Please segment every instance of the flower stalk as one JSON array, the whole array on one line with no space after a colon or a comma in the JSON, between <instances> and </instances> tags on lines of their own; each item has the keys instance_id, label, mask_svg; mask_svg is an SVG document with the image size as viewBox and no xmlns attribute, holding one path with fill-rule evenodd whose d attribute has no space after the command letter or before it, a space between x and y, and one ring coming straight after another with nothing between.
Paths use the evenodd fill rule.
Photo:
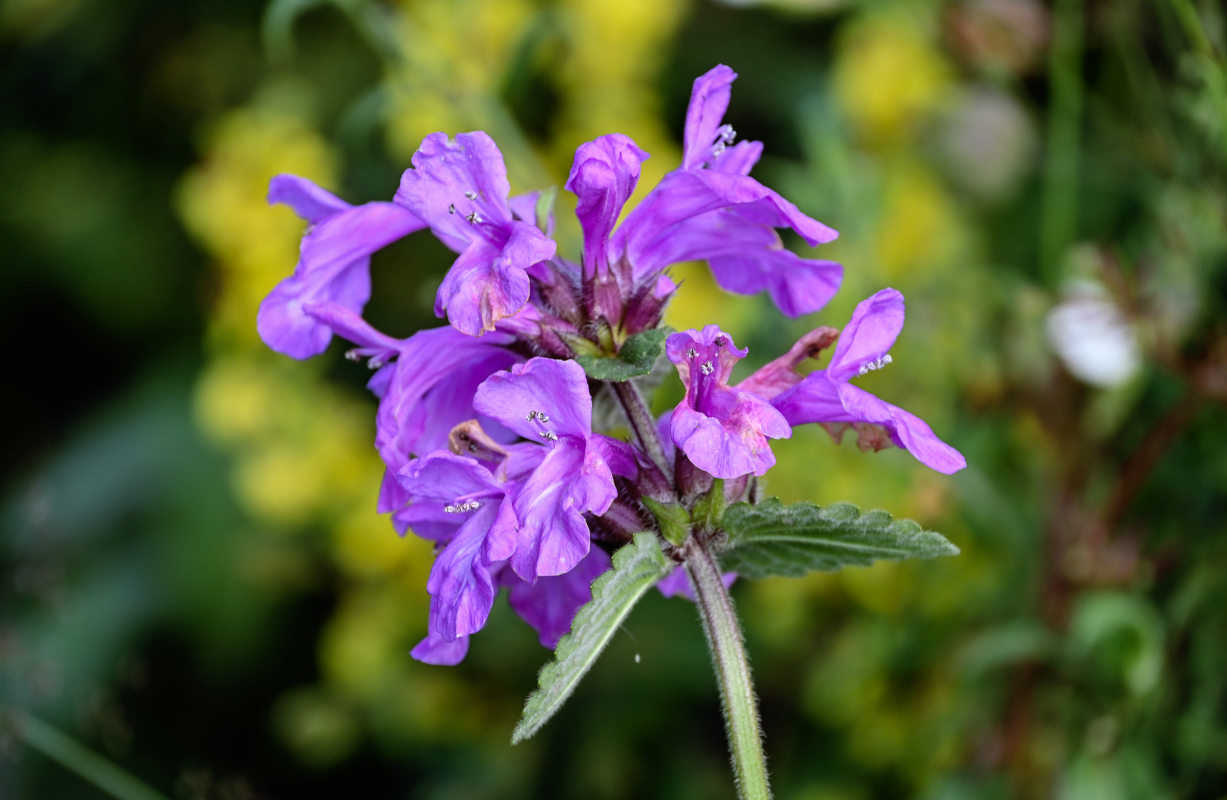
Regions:
<instances>
[{"instance_id":1,"label":"flower stalk","mask_svg":"<svg viewBox=\"0 0 1227 800\"><path fill-rule=\"evenodd\" d=\"M720 691L735 778L740 800L768 800L770 793L759 716L741 629L730 596L704 536L700 534L689 539L685 567L692 583L700 615L711 653Z\"/></svg>"}]
</instances>

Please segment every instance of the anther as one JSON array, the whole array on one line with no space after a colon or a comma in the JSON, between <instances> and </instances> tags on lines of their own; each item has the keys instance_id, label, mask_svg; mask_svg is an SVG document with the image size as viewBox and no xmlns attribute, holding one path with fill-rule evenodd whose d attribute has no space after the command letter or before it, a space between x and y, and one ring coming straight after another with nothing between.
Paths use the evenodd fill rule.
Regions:
<instances>
[{"instance_id":1,"label":"anther","mask_svg":"<svg viewBox=\"0 0 1227 800\"><path fill-rule=\"evenodd\" d=\"M700 367L700 369L703 375L709 375L714 372L714 368L711 360L703 363Z\"/></svg>"},{"instance_id":2,"label":"anther","mask_svg":"<svg viewBox=\"0 0 1227 800\"><path fill-rule=\"evenodd\" d=\"M892 358L888 353L875 361L863 364L858 370L857 374L862 376L872 371L878 370L892 362Z\"/></svg>"},{"instance_id":3,"label":"anther","mask_svg":"<svg viewBox=\"0 0 1227 800\"><path fill-rule=\"evenodd\" d=\"M726 339L722 336L717 336L714 342L717 347L724 347L726 343Z\"/></svg>"},{"instance_id":4,"label":"anther","mask_svg":"<svg viewBox=\"0 0 1227 800\"><path fill-rule=\"evenodd\" d=\"M558 436L554 433L550 431L543 431L539 433L543 438L549 441L558 441Z\"/></svg>"},{"instance_id":5,"label":"anther","mask_svg":"<svg viewBox=\"0 0 1227 800\"><path fill-rule=\"evenodd\" d=\"M481 216L475 211L473 211L466 215L465 219L472 224L477 224L483 221Z\"/></svg>"},{"instance_id":6,"label":"anther","mask_svg":"<svg viewBox=\"0 0 1227 800\"><path fill-rule=\"evenodd\" d=\"M686 350L685 355L689 358L696 358L698 354L695 348L691 347Z\"/></svg>"},{"instance_id":7,"label":"anther","mask_svg":"<svg viewBox=\"0 0 1227 800\"><path fill-rule=\"evenodd\" d=\"M449 204L448 211L448 213L453 215L456 213L456 209L455 204Z\"/></svg>"},{"instance_id":8,"label":"anther","mask_svg":"<svg viewBox=\"0 0 1227 800\"><path fill-rule=\"evenodd\" d=\"M477 196L475 192L471 190L464 191L464 196L471 201L476 200Z\"/></svg>"}]
</instances>

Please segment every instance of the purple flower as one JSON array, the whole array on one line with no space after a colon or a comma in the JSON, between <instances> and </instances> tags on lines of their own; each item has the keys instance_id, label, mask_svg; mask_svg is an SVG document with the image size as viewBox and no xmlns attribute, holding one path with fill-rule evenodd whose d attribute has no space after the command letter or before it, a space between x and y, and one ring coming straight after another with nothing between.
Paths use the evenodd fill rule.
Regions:
<instances>
[{"instance_id":1,"label":"purple flower","mask_svg":"<svg viewBox=\"0 0 1227 800\"><path fill-rule=\"evenodd\" d=\"M307 303L333 303L360 314L370 295L369 258L373 252L426 225L409 210L393 203L375 202L355 207L301 177L277 174L270 182L268 202L286 204L311 224L302 240L300 259L292 275L282 280L262 302L257 315L257 329L262 339L271 349L298 359L305 359L323 352L331 340L332 330L303 310Z\"/></svg>"},{"instance_id":2,"label":"purple flower","mask_svg":"<svg viewBox=\"0 0 1227 800\"><path fill-rule=\"evenodd\" d=\"M511 498L518 526L512 535L491 536L489 556L493 559L506 559L524 581L569 572L589 551L589 531L583 512L600 515L606 511L617 494L612 474L634 474L634 461L616 441L591 433L592 404L584 371L576 362L535 358L489 377L477 390L473 405L478 412L498 421L522 437L540 443L520 446L531 451L531 468Z\"/></svg>"},{"instance_id":3,"label":"purple flower","mask_svg":"<svg viewBox=\"0 0 1227 800\"><path fill-rule=\"evenodd\" d=\"M473 396L481 382L494 373L523 359L506 347L514 338L498 332L474 338L447 327L419 331L403 341L378 332L351 310L335 304L306 305L307 314L320 325L359 346L347 353L352 358L365 358L376 371L367 385L380 400L376 418L375 444L388 470L381 490L378 511L392 512L402 508L408 499L395 474L413 457L448 447L448 435L455 426L478 415L473 406ZM515 438L493 420L484 420L487 432L504 442ZM407 523L397 513L393 522L402 533Z\"/></svg>"},{"instance_id":4,"label":"purple flower","mask_svg":"<svg viewBox=\"0 0 1227 800\"><path fill-rule=\"evenodd\" d=\"M774 397L772 402L792 425L812 422L823 423L866 423L883 426L895 444L906 449L921 462L940 472L951 474L965 467L967 462L960 453L939 439L923 420L851 384L850 380L882 367L892 361L887 352L901 331L904 320L904 297L896 290L888 288L880 291L857 306L848 325L843 330L827 368L809 374L795 386Z\"/></svg>"},{"instance_id":5,"label":"purple flower","mask_svg":"<svg viewBox=\"0 0 1227 800\"><path fill-rule=\"evenodd\" d=\"M570 173L564 188L574 193L578 200L576 214L580 222L584 237L583 274L587 277L608 273L610 265L608 249L610 236L625 204L635 189L640 173L640 164L650 156L624 134L609 134L582 145L577 149Z\"/></svg>"},{"instance_id":6,"label":"purple flower","mask_svg":"<svg viewBox=\"0 0 1227 800\"><path fill-rule=\"evenodd\" d=\"M683 565L678 565L673 571L657 582L656 588L665 597L681 596L693 602L696 600L690 580ZM736 581L738 574L734 572L727 572L722 574L722 581L727 589Z\"/></svg>"},{"instance_id":7,"label":"purple flower","mask_svg":"<svg viewBox=\"0 0 1227 800\"><path fill-rule=\"evenodd\" d=\"M628 216L614 236L612 249L631 264L638 283L673 263L690 260L708 260L718 283L729 291L745 294L767 291L783 313L794 317L822 308L838 288L843 268L835 262L802 259L784 248L775 228L791 228L812 246L831 241L839 234L800 212L797 207L747 175L763 151L760 142L733 143L735 134L730 126L721 124L736 73L720 64L695 81L686 120L682 168L669 173Z\"/></svg>"},{"instance_id":8,"label":"purple flower","mask_svg":"<svg viewBox=\"0 0 1227 800\"><path fill-rule=\"evenodd\" d=\"M435 236L459 255L443 281L436 296L435 314L445 316L458 331L474 336L493 329L499 320L513 315L527 303L530 293L529 268L554 256L556 244L532 223L515 217L508 202L509 186L501 153L488 135L481 131L458 134L454 141L441 132L426 137L412 159L413 168L405 171L395 199L428 223Z\"/></svg>"},{"instance_id":9,"label":"purple flower","mask_svg":"<svg viewBox=\"0 0 1227 800\"><path fill-rule=\"evenodd\" d=\"M512 573L504 572L504 582L510 586L509 597L510 605L520 617L537 631L541 645L553 650L562 636L570 630L573 618L580 607L591 600L591 584L600 575L611 568L610 556L601 548L592 548L575 568L562 575L550 577L539 577L533 582L522 581Z\"/></svg>"},{"instance_id":10,"label":"purple flower","mask_svg":"<svg viewBox=\"0 0 1227 800\"><path fill-rule=\"evenodd\" d=\"M675 365L686 388L686 396L673 412L670 423L670 436L675 445L682 450L694 465L718 478L734 478L749 474L762 475L775 463L767 438L789 438L792 430L784 417L767 401L755 394L730 387L728 381L733 367L748 351L736 348L731 338L715 325L708 325L701 332L692 330L673 334L666 340L666 354Z\"/></svg>"},{"instance_id":11,"label":"purple flower","mask_svg":"<svg viewBox=\"0 0 1227 800\"><path fill-rule=\"evenodd\" d=\"M485 556L487 538L501 527L515 524L503 502L506 488L479 462L443 450L408 463L396 476L413 501L401 516L418 535L438 540L442 545L428 579L427 590L431 597L430 614L430 632L446 642L476 632L484 626L497 591L491 571L492 560Z\"/></svg>"}]
</instances>

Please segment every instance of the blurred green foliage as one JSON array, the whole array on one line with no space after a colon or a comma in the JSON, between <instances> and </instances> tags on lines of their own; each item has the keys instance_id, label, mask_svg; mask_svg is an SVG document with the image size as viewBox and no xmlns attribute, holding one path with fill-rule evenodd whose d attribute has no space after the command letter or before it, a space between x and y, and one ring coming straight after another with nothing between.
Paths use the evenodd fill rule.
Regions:
<instances>
[{"instance_id":1,"label":"blurred green foliage","mask_svg":"<svg viewBox=\"0 0 1227 800\"><path fill-rule=\"evenodd\" d=\"M692 607L650 595L561 714L536 738L512 749L507 740L546 654L501 605L460 668L427 668L407 656L425 628L428 546L399 538L373 511L380 471L372 446L373 403L337 352L303 365L263 351L253 329L257 302L293 265L302 223L262 199L272 173L296 171L356 202L388 196L425 133L485 128L503 147L516 191L562 183L575 145L605 132L624 131L650 152L643 189L675 164L690 81L718 61L739 70L728 121L767 148L757 176L843 235L819 254L846 263L846 285L833 305L811 319L781 321L765 299L723 296L700 266L678 268L686 283L669 320L677 328L717 321L762 364L815 324L841 325L857 300L888 284L911 300L894 367L866 378L875 394L903 402L967 455L970 468L951 479L927 472L898 450L869 455L805 428L779 446L769 488L786 499L883 507L946 533L963 556L736 586L762 700L768 754L778 796L811 800L882 798L1220 798L1227 795L1227 413L1227 14L1213 0L915 0L911 2L603 0L276 0L272 3L20 0L0 6L5 114L0 115L1 232L8 255L0 283L9 367L0 575L0 797L102 797L101 791L40 751L26 719L43 720L170 797L223 799L285 797L731 797L716 691ZM416 236L375 257L372 321L399 336L431 324L430 299L448 262L443 249ZM562 201L560 243L574 253L579 234Z\"/></svg>"}]
</instances>

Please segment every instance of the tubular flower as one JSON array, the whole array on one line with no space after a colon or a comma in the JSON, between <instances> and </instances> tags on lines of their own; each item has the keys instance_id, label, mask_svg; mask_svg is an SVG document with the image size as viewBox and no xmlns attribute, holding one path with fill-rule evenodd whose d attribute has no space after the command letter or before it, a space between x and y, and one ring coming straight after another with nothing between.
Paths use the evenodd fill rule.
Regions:
<instances>
[{"instance_id":1,"label":"tubular flower","mask_svg":"<svg viewBox=\"0 0 1227 800\"><path fill-rule=\"evenodd\" d=\"M938 438L923 420L851 384L849 380L892 363L888 350L898 337L904 323L904 297L896 290L888 288L880 291L857 306L848 325L844 328L828 366L807 376L796 385L773 398L773 403L793 425L810 422L825 423L868 423L882 426L896 445L907 450L922 463L942 473L951 474L966 467L966 461L959 452Z\"/></svg>"}]
</instances>

